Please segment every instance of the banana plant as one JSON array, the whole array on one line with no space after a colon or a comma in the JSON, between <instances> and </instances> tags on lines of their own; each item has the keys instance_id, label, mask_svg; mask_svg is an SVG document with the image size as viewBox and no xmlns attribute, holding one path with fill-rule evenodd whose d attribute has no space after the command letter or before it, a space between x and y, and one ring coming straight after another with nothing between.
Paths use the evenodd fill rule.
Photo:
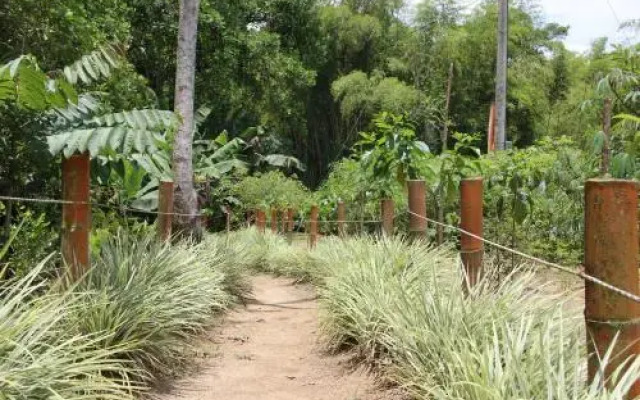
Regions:
<instances>
[{"instance_id":1,"label":"banana plant","mask_svg":"<svg viewBox=\"0 0 640 400\"><path fill-rule=\"evenodd\" d=\"M244 148L244 143L241 139L235 138L230 140L225 131L212 140L194 140L193 147L193 154L194 176L196 182L205 183L212 179L217 180L234 171L246 172L248 168L247 164L238 158L239 155ZM131 155L132 160L149 174L149 178L147 184L141 187L132 204L133 207L148 210L153 210L157 208L158 200L158 188L160 180L173 180L173 175L171 166L172 148L169 143L161 143L157 152L136 154Z\"/></svg>"},{"instance_id":2,"label":"banana plant","mask_svg":"<svg viewBox=\"0 0 640 400\"><path fill-rule=\"evenodd\" d=\"M281 143L274 134L269 134L265 128L261 126L247 128L241 135L246 144L245 153L247 153L247 158L250 164L251 173L262 172L271 169L281 170L288 173L295 172L304 172L306 169L302 162L295 157L283 154L275 153L270 152L281 147Z\"/></svg>"}]
</instances>

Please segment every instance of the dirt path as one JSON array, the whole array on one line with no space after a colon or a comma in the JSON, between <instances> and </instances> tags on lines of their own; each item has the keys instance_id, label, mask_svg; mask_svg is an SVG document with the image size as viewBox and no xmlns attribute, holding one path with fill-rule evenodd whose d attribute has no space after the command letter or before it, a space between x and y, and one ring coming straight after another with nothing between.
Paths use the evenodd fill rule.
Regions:
<instances>
[{"instance_id":1,"label":"dirt path","mask_svg":"<svg viewBox=\"0 0 640 400\"><path fill-rule=\"evenodd\" d=\"M373 400L389 400L401 398L392 393L376 388L373 378L362 370L353 370L345 356L329 356L322 353L317 341L317 304L313 290L306 286L294 285L291 280L261 276L253 278L254 299L249 305L230 314L220 331L213 333L215 342L203 351L206 360L200 372L186 380L178 383L170 394L159 396L163 400Z\"/></svg>"}]
</instances>

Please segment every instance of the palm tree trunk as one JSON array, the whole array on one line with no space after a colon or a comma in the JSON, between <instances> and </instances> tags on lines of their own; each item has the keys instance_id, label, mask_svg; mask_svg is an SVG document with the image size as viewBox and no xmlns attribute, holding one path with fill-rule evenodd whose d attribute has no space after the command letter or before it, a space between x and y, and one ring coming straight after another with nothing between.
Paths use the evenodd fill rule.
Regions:
<instances>
[{"instance_id":1,"label":"palm tree trunk","mask_svg":"<svg viewBox=\"0 0 640 400\"><path fill-rule=\"evenodd\" d=\"M198 216L198 204L193 182L192 149L192 138L194 119L194 89L197 33L199 6L200 0L180 0L180 11L175 92L174 108L180 119L178 130L175 139L173 157L174 187L174 212L186 215L174 216L174 231L180 235L198 237L202 234Z\"/></svg>"}]
</instances>

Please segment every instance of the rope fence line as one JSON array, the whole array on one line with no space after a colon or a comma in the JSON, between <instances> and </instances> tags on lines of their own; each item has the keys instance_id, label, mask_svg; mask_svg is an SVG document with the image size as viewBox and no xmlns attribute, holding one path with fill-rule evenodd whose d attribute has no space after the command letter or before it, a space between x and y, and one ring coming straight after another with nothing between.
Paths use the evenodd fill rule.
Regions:
<instances>
[{"instance_id":1,"label":"rope fence line","mask_svg":"<svg viewBox=\"0 0 640 400\"><path fill-rule=\"evenodd\" d=\"M602 280L587 274L581 271L575 271L574 269L550 262L542 259L522 252L484 238L455 226L437 221L423 216L407 210L409 214L425 220L439 226L452 229L496 248L521 257L542 265L569 274L579 277L585 280L603 287L617 294L635 302L640 303L640 297L621 289Z\"/></svg>"},{"instance_id":2,"label":"rope fence line","mask_svg":"<svg viewBox=\"0 0 640 400\"><path fill-rule=\"evenodd\" d=\"M640 303L640 297L625 291L602 280L587 274L559 264L553 263L492 241L464 230L456 226L440 222L407 210L407 213L431 223L446 228L452 229L482 242L493 247L521 257L529 260L541 265L572 275L579 277L584 280L596 284L605 288L635 302ZM127 207L121 207L91 202L78 202L44 198L30 198L10 196L0 196L0 201L7 201L26 202L46 204L73 205L87 205L123 211L127 211L152 215L167 215L189 217L198 217L206 215L202 213L191 214L179 213L167 213L143 210ZM334 220L317 220L319 224L337 223L341 222L346 223L381 223L381 220L346 220L342 221ZM307 221L302 217L298 223L303 224Z\"/></svg>"},{"instance_id":3,"label":"rope fence line","mask_svg":"<svg viewBox=\"0 0 640 400\"><path fill-rule=\"evenodd\" d=\"M379 220L318 220L317 223L322 224L322 223L326 224L337 223L349 223L347 224L356 223L380 223L383 221Z\"/></svg>"},{"instance_id":4,"label":"rope fence line","mask_svg":"<svg viewBox=\"0 0 640 400\"><path fill-rule=\"evenodd\" d=\"M6 201L25 202L47 204L72 205L86 205L116 210L133 212L154 215L168 215L188 217L197 217L204 216L207 214L201 213L190 214L182 213L167 213L156 211L143 210L129 207L122 207L92 202L81 202L61 200L57 199L39 198L29 198L9 196L0 196L0 201Z\"/></svg>"}]
</instances>

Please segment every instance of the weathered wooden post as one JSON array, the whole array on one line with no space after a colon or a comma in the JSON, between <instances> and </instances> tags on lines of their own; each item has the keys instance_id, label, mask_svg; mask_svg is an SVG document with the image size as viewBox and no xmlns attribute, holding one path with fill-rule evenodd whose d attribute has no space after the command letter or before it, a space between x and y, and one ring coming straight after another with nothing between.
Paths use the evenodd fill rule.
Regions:
<instances>
[{"instance_id":1,"label":"weathered wooden post","mask_svg":"<svg viewBox=\"0 0 640 400\"><path fill-rule=\"evenodd\" d=\"M76 280L82 277L90 267L90 248L89 241L91 225L90 190L90 158L88 153L74 155L62 161L63 200L65 201L62 211L62 228L61 249L64 262L70 269L71 279Z\"/></svg>"},{"instance_id":2,"label":"weathered wooden post","mask_svg":"<svg viewBox=\"0 0 640 400\"><path fill-rule=\"evenodd\" d=\"M271 211L271 219L270 223L271 227L271 232L275 234L277 234L278 230L278 213L276 208L272 208Z\"/></svg>"},{"instance_id":3,"label":"weathered wooden post","mask_svg":"<svg viewBox=\"0 0 640 400\"><path fill-rule=\"evenodd\" d=\"M157 229L157 234L158 240L165 242L169 241L171 237L172 223L174 185L172 181L161 181L159 186L158 203Z\"/></svg>"},{"instance_id":4,"label":"weathered wooden post","mask_svg":"<svg viewBox=\"0 0 640 400\"><path fill-rule=\"evenodd\" d=\"M254 220L256 212L255 210L248 210L246 213L246 222L247 228L251 227L251 226L254 222Z\"/></svg>"},{"instance_id":5,"label":"weathered wooden post","mask_svg":"<svg viewBox=\"0 0 640 400\"><path fill-rule=\"evenodd\" d=\"M394 203L393 199L386 198L381 200L381 210L382 228L382 232L384 236L392 236L394 229Z\"/></svg>"},{"instance_id":6,"label":"weathered wooden post","mask_svg":"<svg viewBox=\"0 0 640 400\"><path fill-rule=\"evenodd\" d=\"M293 240L294 220L294 209L292 208L288 208L287 211L287 240L289 244L292 244Z\"/></svg>"},{"instance_id":7,"label":"weathered wooden post","mask_svg":"<svg viewBox=\"0 0 640 400\"><path fill-rule=\"evenodd\" d=\"M337 217L338 233L341 238L344 238L346 235L345 225L346 215L346 207L344 202L343 201L339 201L337 205Z\"/></svg>"},{"instance_id":8,"label":"weathered wooden post","mask_svg":"<svg viewBox=\"0 0 640 400\"><path fill-rule=\"evenodd\" d=\"M482 238L483 234L483 178L470 178L461 180L460 189L461 204L460 215L460 228L465 231ZM461 247L461 258L465 269L468 288L474 287L481 280L483 272L483 265L484 245L481 240L468 235L463 232L460 239Z\"/></svg>"},{"instance_id":9,"label":"weathered wooden post","mask_svg":"<svg viewBox=\"0 0 640 400\"><path fill-rule=\"evenodd\" d=\"M266 229L266 213L263 209L258 209L256 213L256 224L259 232L261 233L265 233Z\"/></svg>"},{"instance_id":10,"label":"weathered wooden post","mask_svg":"<svg viewBox=\"0 0 640 400\"><path fill-rule=\"evenodd\" d=\"M318 215L319 213L318 206L313 205L311 208L310 216L309 231L309 244L310 248L314 249L317 243L318 231Z\"/></svg>"},{"instance_id":11,"label":"weathered wooden post","mask_svg":"<svg viewBox=\"0 0 640 400\"><path fill-rule=\"evenodd\" d=\"M427 226L426 213L426 182L423 180L407 180L408 190L408 205L410 213L409 224L409 234L412 239L425 239L426 237Z\"/></svg>"},{"instance_id":12,"label":"weathered wooden post","mask_svg":"<svg viewBox=\"0 0 640 400\"><path fill-rule=\"evenodd\" d=\"M585 191L585 250L584 261L585 273L635 295L640 295L638 267L639 258L638 227L637 220L638 196L636 183L631 181L608 179L594 179L586 182ZM630 357L640 355L640 304L587 280L585 284L585 318L587 330L588 360L588 377L591 382L602 372L606 381L618 367ZM633 399L640 395L640 381L635 381L626 398ZM603 371L600 362L615 340L615 344L608 363Z\"/></svg>"}]
</instances>

